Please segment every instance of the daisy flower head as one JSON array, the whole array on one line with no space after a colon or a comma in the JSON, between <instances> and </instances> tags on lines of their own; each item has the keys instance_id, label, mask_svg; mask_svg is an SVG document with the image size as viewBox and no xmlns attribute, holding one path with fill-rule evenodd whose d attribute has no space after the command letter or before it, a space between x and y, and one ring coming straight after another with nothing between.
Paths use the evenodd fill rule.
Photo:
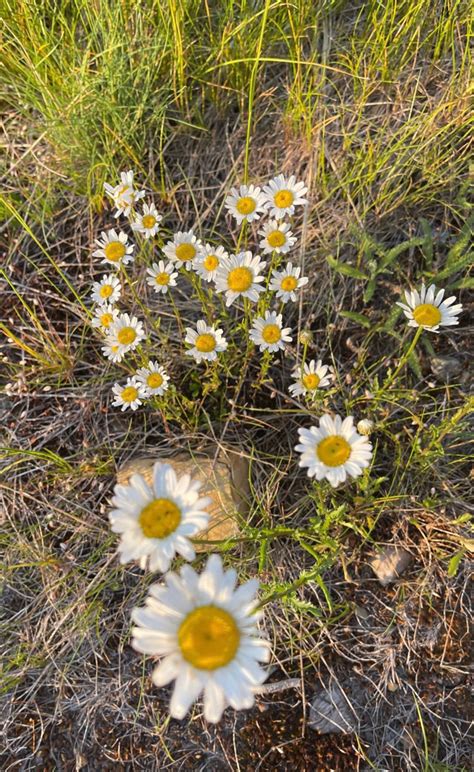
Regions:
<instances>
[{"instance_id":1,"label":"daisy flower head","mask_svg":"<svg viewBox=\"0 0 474 772\"><path fill-rule=\"evenodd\" d=\"M279 222L276 220L271 220L265 223L259 233L264 238L260 242L260 246L264 254L275 252L278 254L286 254L293 246L297 240L293 235L288 223Z\"/></svg>"},{"instance_id":2,"label":"daisy flower head","mask_svg":"<svg viewBox=\"0 0 474 772\"><path fill-rule=\"evenodd\" d=\"M291 215L295 212L295 207L309 203L304 197L308 189L303 182L296 182L296 178L293 174L287 179L282 173L271 179L268 185L263 188L268 207L270 208L270 215L276 219L281 219L287 215Z\"/></svg>"},{"instance_id":3,"label":"daisy flower head","mask_svg":"<svg viewBox=\"0 0 474 772\"><path fill-rule=\"evenodd\" d=\"M266 351L274 352L285 348L285 344L292 341L291 333L291 328L282 328L282 315L274 312L266 311L264 317L258 317L254 319L252 328L249 334L252 341L259 346L261 352Z\"/></svg>"},{"instance_id":4,"label":"daisy flower head","mask_svg":"<svg viewBox=\"0 0 474 772\"><path fill-rule=\"evenodd\" d=\"M176 286L176 277L178 276L178 272L173 270L175 268L175 264L171 262L165 263L162 259L157 263L153 263L151 268L146 269L148 276L147 281L148 285L152 287L157 293L167 293L170 286L171 287Z\"/></svg>"},{"instance_id":5,"label":"daisy flower head","mask_svg":"<svg viewBox=\"0 0 474 772\"><path fill-rule=\"evenodd\" d=\"M405 316L409 319L408 326L419 327L438 333L440 326L450 326L459 324L458 316L462 309L462 304L453 305L457 297L453 296L444 299L445 289L440 289L437 293L435 284L426 288L423 283L420 290L405 291L406 304L400 302L396 304L403 309Z\"/></svg>"},{"instance_id":6,"label":"daisy flower head","mask_svg":"<svg viewBox=\"0 0 474 772\"><path fill-rule=\"evenodd\" d=\"M343 419L338 415L332 417L327 414L321 417L319 427L313 426L309 429L303 428L298 429L300 442L294 447L301 455L299 466L307 469L307 475L321 481L324 477L329 481L332 487L344 482L348 476L353 477L358 477L369 464L372 456L372 445L365 436L361 436L355 429L352 415Z\"/></svg>"},{"instance_id":7,"label":"daisy flower head","mask_svg":"<svg viewBox=\"0 0 474 772\"><path fill-rule=\"evenodd\" d=\"M241 185L239 188L233 187L225 200L225 207L233 216L240 225L244 220L251 222L254 220L259 219L261 214L265 212L267 207L265 195L262 192L261 188L253 185Z\"/></svg>"},{"instance_id":8,"label":"daisy flower head","mask_svg":"<svg viewBox=\"0 0 474 772\"><path fill-rule=\"evenodd\" d=\"M147 367L137 369L136 377L137 381L143 385L147 396L162 396L169 386L169 377L166 372L164 367L160 366L158 362L150 360L148 363Z\"/></svg>"},{"instance_id":9,"label":"daisy flower head","mask_svg":"<svg viewBox=\"0 0 474 772\"><path fill-rule=\"evenodd\" d=\"M144 236L146 240L156 235L159 229L159 225L163 218L158 212L154 204L143 203L142 213L137 213L132 224L132 229Z\"/></svg>"},{"instance_id":10,"label":"daisy flower head","mask_svg":"<svg viewBox=\"0 0 474 772\"><path fill-rule=\"evenodd\" d=\"M322 364L321 360L312 360L308 363L304 363L303 368L299 367L294 370L293 377L296 383L289 385L289 392L294 397L301 395L306 395L315 396L318 389L328 387L333 377L330 371L330 367Z\"/></svg>"},{"instance_id":11,"label":"daisy flower head","mask_svg":"<svg viewBox=\"0 0 474 772\"><path fill-rule=\"evenodd\" d=\"M136 348L145 336L143 323L134 316L130 316L126 313L122 313L117 316L110 328L107 338L107 342L111 348L117 346L117 352L122 356L126 353Z\"/></svg>"},{"instance_id":12,"label":"daisy flower head","mask_svg":"<svg viewBox=\"0 0 474 772\"><path fill-rule=\"evenodd\" d=\"M112 404L117 407L121 407L121 410L124 411L130 408L133 412L141 405L143 400L146 396L145 390L135 377L129 377L124 385L117 383L113 386L112 390L115 398Z\"/></svg>"},{"instance_id":13,"label":"daisy flower head","mask_svg":"<svg viewBox=\"0 0 474 772\"><path fill-rule=\"evenodd\" d=\"M134 260L133 256L134 244L128 244L128 238L127 234L121 231L117 233L114 229L107 232L102 231L101 238L96 240L97 249L92 253L94 257L103 257L102 262L111 264L117 267L121 265L125 265Z\"/></svg>"},{"instance_id":14,"label":"daisy flower head","mask_svg":"<svg viewBox=\"0 0 474 772\"><path fill-rule=\"evenodd\" d=\"M110 305L116 303L120 297L121 291L121 284L118 278L114 274L103 275L102 280L93 283L91 297L94 302L99 305L108 304Z\"/></svg>"},{"instance_id":15,"label":"daisy flower head","mask_svg":"<svg viewBox=\"0 0 474 772\"><path fill-rule=\"evenodd\" d=\"M182 567L179 574L171 572L164 577L165 583L151 585L144 607L133 609L132 619L137 626L132 629L132 646L139 652L162 657L151 678L156 686L160 687L176 680L170 703L170 713L173 718L183 719L192 704L203 691L204 716L207 721L217 723L228 704L236 710L252 708L256 690L269 676L259 663L268 662L270 655L269 643L259 636L257 624L259 615L254 612L259 581L254 578L235 588L237 576L234 569L224 570L220 556L211 554L202 573L198 574L188 564Z\"/></svg>"},{"instance_id":16,"label":"daisy flower head","mask_svg":"<svg viewBox=\"0 0 474 772\"><path fill-rule=\"evenodd\" d=\"M198 253L202 246L201 241L197 239L192 230L185 232L178 231L174 236L173 241L168 241L164 247L163 251L167 258L178 266L185 265L188 270L192 267L193 260L197 257Z\"/></svg>"},{"instance_id":17,"label":"daisy flower head","mask_svg":"<svg viewBox=\"0 0 474 772\"><path fill-rule=\"evenodd\" d=\"M264 278L262 272L267 264L258 256L253 256L249 250L222 259L216 271L215 279L216 293L225 292L226 296L226 306L230 306L238 297L245 297L254 302L258 300L259 295L265 288L260 284Z\"/></svg>"},{"instance_id":18,"label":"daisy flower head","mask_svg":"<svg viewBox=\"0 0 474 772\"><path fill-rule=\"evenodd\" d=\"M130 171L121 173L120 178L120 183L115 186L113 186L108 183L104 183L105 192L112 200L117 210L114 215L117 219L121 214L129 215L134 204L139 200L145 196L145 191L139 191L134 188L134 173L131 169Z\"/></svg>"},{"instance_id":19,"label":"daisy flower head","mask_svg":"<svg viewBox=\"0 0 474 772\"><path fill-rule=\"evenodd\" d=\"M177 552L187 560L194 560L195 552L189 538L208 527L209 515L206 509L212 501L207 497L199 497L200 481L192 480L188 473L178 478L171 464L156 462L152 468L152 483L148 484L141 474L132 474L128 485L116 484L112 504L114 508L109 515L112 531L121 534L119 549L121 564L138 559L143 570L148 566L151 571L167 571Z\"/></svg>"},{"instance_id":20,"label":"daisy flower head","mask_svg":"<svg viewBox=\"0 0 474 772\"><path fill-rule=\"evenodd\" d=\"M290 301L296 301L297 296L295 291L308 284L309 279L306 277L300 277L301 267L293 267L292 263L288 262L285 269L281 271L273 270L269 288L277 292L276 297L281 299L283 303Z\"/></svg>"},{"instance_id":21,"label":"daisy flower head","mask_svg":"<svg viewBox=\"0 0 474 772\"><path fill-rule=\"evenodd\" d=\"M198 254L193 263L193 267L199 276L208 282L215 279L216 272L223 258L228 258L229 256L225 249L221 246L214 247L209 244L207 244L200 249Z\"/></svg>"},{"instance_id":22,"label":"daisy flower head","mask_svg":"<svg viewBox=\"0 0 474 772\"><path fill-rule=\"evenodd\" d=\"M210 361L217 359L217 353L226 350L228 345L222 330L206 324L205 320L199 320L196 325L197 329L195 330L189 327L186 328L186 333L185 342L193 347L185 352L189 356L193 356L198 364L203 360Z\"/></svg>"},{"instance_id":23,"label":"daisy flower head","mask_svg":"<svg viewBox=\"0 0 474 772\"><path fill-rule=\"evenodd\" d=\"M107 332L119 313L118 309L108 303L104 303L103 305L98 306L95 310L94 316L91 322L91 326L105 332Z\"/></svg>"}]
</instances>

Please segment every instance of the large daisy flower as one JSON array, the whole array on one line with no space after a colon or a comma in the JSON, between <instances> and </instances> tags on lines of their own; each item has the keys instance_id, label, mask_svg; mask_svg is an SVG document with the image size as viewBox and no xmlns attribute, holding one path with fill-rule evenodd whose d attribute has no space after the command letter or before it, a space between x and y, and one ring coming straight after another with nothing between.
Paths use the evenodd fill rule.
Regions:
<instances>
[{"instance_id":1,"label":"large daisy flower","mask_svg":"<svg viewBox=\"0 0 474 772\"><path fill-rule=\"evenodd\" d=\"M99 305L116 303L120 297L121 291L121 284L118 278L114 274L103 275L102 280L93 283L91 297L93 301Z\"/></svg>"},{"instance_id":2,"label":"large daisy flower","mask_svg":"<svg viewBox=\"0 0 474 772\"><path fill-rule=\"evenodd\" d=\"M163 218L158 212L154 204L143 203L142 213L137 213L133 222L132 223L132 229L142 235L147 239L155 236L159 229L159 225Z\"/></svg>"},{"instance_id":3,"label":"large daisy flower","mask_svg":"<svg viewBox=\"0 0 474 772\"><path fill-rule=\"evenodd\" d=\"M288 252L297 240L293 235L289 224L280 222L276 220L271 220L265 223L259 233L264 238L260 243L260 247L265 254L276 252L278 254L284 254Z\"/></svg>"},{"instance_id":4,"label":"large daisy flower","mask_svg":"<svg viewBox=\"0 0 474 772\"><path fill-rule=\"evenodd\" d=\"M195 358L196 362L200 363L202 360L211 361L217 359L217 353L226 350L228 345L223 333L223 329L217 329L212 326L208 326L204 320L197 321L197 331L187 326L185 341L193 347L185 352L186 354Z\"/></svg>"},{"instance_id":5,"label":"large daisy flower","mask_svg":"<svg viewBox=\"0 0 474 772\"><path fill-rule=\"evenodd\" d=\"M123 355L128 352L135 349L140 343L145 336L143 323L134 316L129 316L128 313L119 314L111 326L107 338L107 342L111 347L116 346L119 354Z\"/></svg>"},{"instance_id":6,"label":"large daisy flower","mask_svg":"<svg viewBox=\"0 0 474 772\"><path fill-rule=\"evenodd\" d=\"M97 328L105 332L108 331L111 325L117 317L119 313L118 309L110 304L106 303L102 305L98 306L95 310L94 316L91 322L92 327Z\"/></svg>"},{"instance_id":7,"label":"large daisy flower","mask_svg":"<svg viewBox=\"0 0 474 772\"><path fill-rule=\"evenodd\" d=\"M333 376L330 372L330 367L322 364L322 360L311 360L310 362L303 365L303 368L299 367L295 369L293 376L295 383L289 386L289 392L294 397L301 395L306 395L315 396L318 389L328 387L330 384Z\"/></svg>"},{"instance_id":8,"label":"large daisy flower","mask_svg":"<svg viewBox=\"0 0 474 772\"><path fill-rule=\"evenodd\" d=\"M135 377L127 378L126 384L122 385L118 383L114 384L112 390L115 397L113 402L113 406L120 406L122 411L130 408L133 412L141 405L143 400L146 396L145 390Z\"/></svg>"},{"instance_id":9,"label":"large daisy flower","mask_svg":"<svg viewBox=\"0 0 474 772\"><path fill-rule=\"evenodd\" d=\"M247 298L254 302L258 300L259 294L265 289L260 283L265 277L261 274L267 263L262 261L259 256L253 256L249 250L229 257L222 259L216 271L215 284L217 293L226 292L226 306L230 306L238 296Z\"/></svg>"},{"instance_id":10,"label":"large daisy flower","mask_svg":"<svg viewBox=\"0 0 474 772\"><path fill-rule=\"evenodd\" d=\"M139 200L145 196L145 191L139 191L134 188L134 171L130 171L120 173L121 180L118 185L113 186L108 183L104 183L104 187L107 194L112 200L117 210L114 215L117 219L121 214L129 215L134 204Z\"/></svg>"},{"instance_id":11,"label":"large daisy flower","mask_svg":"<svg viewBox=\"0 0 474 772\"><path fill-rule=\"evenodd\" d=\"M270 208L270 215L277 219L281 219L287 215L293 215L295 207L306 204L307 200L304 196L308 190L303 182L296 182L296 178L293 174L287 179L282 173L271 180L268 185L263 188L267 204Z\"/></svg>"},{"instance_id":12,"label":"large daisy flower","mask_svg":"<svg viewBox=\"0 0 474 772\"><path fill-rule=\"evenodd\" d=\"M94 257L103 257L102 262L111 264L116 266L125 265L134 260L133 256L134 244L128 244L128 238L127 234L121 231L117 233L114 229L107 232L102 231L101 238L96 240L97 249L92 253Z\"/></svg>"},{"instance_id":13,"label":"large daisy flower","mask_svg":"<svg viewBox=\"0 0 474 772\"><path fill-rule=\"evenodd\" d=\"M241 185L238 189L233 187L225 200L225 207L234 217L239 225L245 220L249 222L260 218L260 215L265 211L267 206L265 197L260 188L253 185Z\"/></svg>"},{"instance_id":14,"label":"large daisy flower","mask_svg":"<svg viewBox=\"0 0 474 772\"><path fill-rule=\"evenodd\" d=\"M360 475L363 469L369 465L372 455L372 446L366 437L359 435L355 428L352 415L343 420L338 414L334 418L326 414L321 417L319 427L313 426L309 429L303 428L298 429L300 442L294 449L302 454L298 465L307 469L307 475L321 481L324 477L329 481L332 487L344 482L348 476L356 477Z\"/></svg>"},{"instance_id":15,"label":"large daisy flower","mask_svg":"<svg viewBox=\"0 0 474 772\"><path fill-rule=\"evenodd\" d=\"M202 484L186 474L179 478L170 464L156 462L153 468L152 485L148 484L141 474L133 474L128 485L116 484L112 501L114 508L109 515L112 531L121 534L119 549L121 564L134 560L139 560L141 569L145 569L148 563L150 571L167 571L177 552L187 560L194 560L195 552L189 539L207 527L210 515L205 511L211 502L209 497L199 498L198 491Z\"/></svg>"},{"instance_id":16,"label":"large daisy flower","mask_svg":"<svg viewBox=\"0 0 474 772\"><path fill-rule=\"evenodd\" d=\"M213 247L212 245L207 244L201 248L198 255L193 262L193 268L199 276L208 282L215 279L216 272L223 258L228 258L228 254L222 246Z\"/></svg>"},{"instance_id":17,"label":"large daisy flower","mask_svg":"<svg viewBox=\"0 0 474 772\"><path fill-rule=\"evenodd\" d=\"M292 341L291 333L291 328L282 328L282 315L274 312L265 311L265 317L258 317L254 319L252 328L249 334L252 341L259 346L262 352L266 350L273 352L285 348L285 344Z\"/></svg>"},{"instance_id":18,"label":"large daisy flower","mask_svg":"<svg viewBox=\"0 0 474 772\"><path fill-rule=\"evenodd\" d=\"M273 270L269 288L276 291L276 296L280 298L284 304L290 300L294 302L298 298L295 291L308 284L309 279L306 277L300 277L301 267L293 267L292 263L288 262L285 269L281 271Z\"/></svg>"},{"instance_id":19,"label":"large daisy flower","mask_svg":"<svg viewBox=\"0 0 474 772\"><path fill-rule=\"evenodd\" d=\"M257 626L258 616L254 611L259 581L252 579L235 589L237 576L234 568L224 572L220 556L211 555L203 572L199 575L188 565L181 567L180 574L170 573L164 577L166 583L151 585L144 607L133 609L132 620L138 625L133 628L132 646L139 652L162 657L151 677L156 686L160 687L176 680L170 704L170 715L182 720L193 703L204 690L204 715L207 721L217 723L228 704L236 710L253 707L255 690L266 680L268 674L258 663L268 661L270 654L269 643L260 637Z\"/></svg>"},{"instance_id":20,"label":"large daisy flower","mask_svg":"<svg viewBox=\"0 0 474 772\"><path fill-rule=\"evenodd\" d=\"M421 327L437 333L440 326L446 326L459 325L458 315L462 310L462 304L451 305L457 300L455 296L444 299L445 289L436 292L436 285L431 285L427 290L423 283L420 290L406 291L405 295L406 305L400 302L396 304L403 309L405 316L409 319L408 326L415 327Z\"/></svg>"},{"instance_id":21,"label":"large daisy flower","mask_svg":"<svg viewBox=\"0 0 474 772\"><path fill-rule=\"evenodd\" d=\"M164 367L160 366L158 362L150 360L148 363L147 367L137 369L136 377L137 381L142 384L146 392L147 396L162 396L169 386L169 377L166 372Z\"/></svg>"},{"instance_id":22,"label":"large daisy flower","mask_svg":"<svg viewBox=\"0 0 474 772\"><path fill-rule=\"evenodd\" d=\"M188 270L192 267L193 260L197 257L198 253L202 247L202 242L194 235L193 230L185 232L178 231L174 236L173 241L168 241L164 247L163 251L167 258L173 262L179 267L185 265Z\"/></svg>"},{"instance_id":23,"label":"large daisy flower","mask_svg":"<svg viewBox=\"0 0 474 772\"><path fill-rule=\"evenodd\" d=\"M173 270L176 264L169 262L165 263L162 259L157 263L153 263L151 268L146 269L148 276L147 281L148 285L152 287L156 292L165 294L168 291L169 287L176 286L176 277L178 276L178 272Z\"/></svg>"}]
</instances>

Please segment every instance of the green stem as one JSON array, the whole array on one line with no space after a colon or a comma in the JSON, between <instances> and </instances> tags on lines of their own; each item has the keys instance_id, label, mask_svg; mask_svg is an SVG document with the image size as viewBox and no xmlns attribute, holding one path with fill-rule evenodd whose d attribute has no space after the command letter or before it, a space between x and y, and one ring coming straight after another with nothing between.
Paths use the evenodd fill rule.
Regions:
<instances>
[{"instance_id":1,"label":"green stem","mask_svg":"<svg viewBox=\"0 0 474 772\"><path fill-rule=\"evenodd\" d=\"M390 388L390 387L409 359L414 350L419 339L423 331L423 327L418 327L416 332L410 344L401 358L397 367L392 374L382 385L375 396L376 400L379 397L380 393Z\"/></svg>"}]
</instances>

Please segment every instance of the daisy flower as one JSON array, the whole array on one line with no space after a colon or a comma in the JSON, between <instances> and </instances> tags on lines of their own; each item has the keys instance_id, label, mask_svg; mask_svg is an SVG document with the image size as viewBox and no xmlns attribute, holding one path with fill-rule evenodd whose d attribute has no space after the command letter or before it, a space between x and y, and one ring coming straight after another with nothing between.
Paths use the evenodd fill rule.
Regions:
<instances>
[{"instance_id":1,"label":"daisy flower","mask_svg":"<svg viewBox=\"0 0 474 772\"><path fill-rule=\"evenodd\" d=\"M152 484L148 484L141 474L133 474L128 485L116 484L112 501L114 508L109 515L112 531L121 534L119 549L121 564L138 559L143 570L148 566L151 571L167 571L177 552L187 560L194 560L195 552L189 538L208 527L209 515L205 510L212 501L209 497L199 498L198 491L202 484L186 474L179 478L170 464L156 462L153 468Z\"/></svg>"},{"instance_id":2,"label":"daisy flower","mask_svg":"<svg viewBox=\"0 0 474 772\"><path fill-rule=\"evenodd\" d=\"M225 292L226 296L226 306L230 306L238 296L249 298L253 302L257 301L260 293L265 289L260 283L265 277L261 274L267 263L262 261L259 256L253 256L249 250L222 259L216 271L215 279L216 293Z\"/></svg>"},{"instance_id":3,"label":"daisy flower","mask_svg":"<svg viewBox=\"0 0 474 772\"><path fill-rule=\"evenodd\" d=\"M198 253L202 246L201 241L197 239L192 230L185 232L178 231L174 236L173 241L168 241L164 247L163 251L167 258L179 266L185 265L188 270L191 268L193 260L197 257Z\"/></svg>"},{"instance_id":4,"label":"daisy flower","mask_svg":"<svg viewBox=\"0 0 474 772\"><path fill-rule=\"evenodd\" d=\"M446 290L442 289L437 292L434 284L427 289L423 283L419 292L406 290L405 295L406 305L400 302L396 304L403 309L405 316L409 319L408 326L421 327L437 333L440 326L447 326L458 325L458 315L462 310L462 304L452 305L456 299L455 295L443 300Z\"/></svg>"},{"instance_id":5,"label":"daisy flower","mask_svg":"<svg viewBox=\"0 0 474 772\"><path fill-rule=\"evenodd\" d=\"M211 554L203 571L199 576L188 564L182 567L179 574L171 572L164 577L165 583L151 585L143 608L134 608L131 618L137 626L132 629L132 646L139 652L162 657L151 677L155 685L160 687L176 680L170 703L170 715L177 719L183 719L193 702L204 692L204 716L207 721L217 723L228 704L236 710L253 707L255 690L266 680L268 673L257 663L268 662L270 654L269 643L260 637L257 622L260 615L254 612L256 602L255 595L259 584L256 579L249 580L235 590L236 574L234 569L224 570L220 556Z\"/></svg>"},{"instance_id":6,"label":"daisy flower","mask_svg":"<svg viewBox=\"0 0 474 772\"><path fill-rule=\"evenodd\" d=\"M306 277L300 277L301 267L293 267L292 263L288 262L284 271L273 270L269 288L277 292L276 297L280 297L283 303L290 301L296 301L297 296L295 291L308 284L309 279Z\"/></svg>"},{"instance_id":7,"label":"daisy flower","mask_svg":"<svg viewBox=\"0 0 474 772\"><path fill-rule=\"evenodd\" d=\"M134 171L121 172L121 180L118 185L113 186L108 183L104 183L104 187L107 195L111 198L117 210L114 216L118 218L122 213L128 216L133 206L137 201L145 196L145 191L137 191L134 186Z\"/></svg>"},{"instance_id":8,"label":"daisy flower","mask_svg":"<svg viewBox=\"0 0 474 772\"><path fill-rule=\"evenodd\" d=\"M116 266L125 265L134 260L133 256L134 244L128 244L128 238L127 234L121 231L118 233L113 229L107 232L102 231L101 238L96 240L96 244L99 248L92 253L94 257L102 257L104 263L110 263Z\"/></svg>"},{"instance_id":9,"label":"daisy flower","mask_svg":"<svg viewBox=\"0 0 474 772\"><path fill-rule=\"evenodd\" d=\"M106 332L117 317L119 312L117 308L105 302L103 305L99 306L95 309L95 314L91 322L91 327L100 329Z\"/></svg>"},{"instance_id":10,"label":"daisy flower","mask_svg":"<svg viewBox=\"0 0 474 772\"><path fill-rule=\"evenodd\" d=\"M303 182L296 182L296 177L292 174L287 180L282 173L271 180L268 185L263 188L265 198L270 209L270 215L277 219L281 219L286 215L293 215L296 206L307 204L307 199L303 197L307 192L307 188Z\"/></svg>"},{"instance_id":11,"label":"daisy flower","mask_svg":"<svg viewBox=\"0 0 474 772\"><path fill-rule=\"evenodd\" d=\"M355 428L352 415L343 420L338 414L334 418L326 414L321 417L319 427L313 426L309 429L303 428L298 429L300 442L294 449L301 453L300 467L307 468L308 477L314 477L318 480L325 478L329 481L332 487L344 482L348 476L356 477L360 475L363 469L369 465L372 455L372 446L366 437L359 435Z\"/></svg>"},{"instance_id":12,"label":"daisy flower","mask_svg":"<svg viewBox=\"0 0 474 772\"><path fill-rule=\"evenodd\" d=\"M214 247L209 244L207 244L201 248L198 255L193 262L193 267L197 274L205 280L209 282L215 279L217 269L219 266L223 258L229 258L228 254L222 246Z\"/></svg>"},{"instance_id":13,"label":"daisy flower","mask_svg":"<svg viewBox=\"0 0 474 772\"><path fill-rule=\"evenodd\" d=\"M321 360L311 360L309 364L305 363L303 368L299 367L295 369L293 376L295 383L289 386L289 392L294 397L301 395L308 395L315 396L317 389L329 386L333 376L330 372L329 366L323 365Z\"/></svg>"},{"instance_id":14,"label":"daisy flower","mask_svg":"<svg viewBox=\"0 0 474 772\"><path fill-rule=\"evenodd\" d=\"M245 219L249 222L260 218L260 214L264 213L267 206L265 197L260 188L253 185L241 185L238 189L233 187L225 200L225 207L233 216L240 225Z\"/></svg>"},{"instance_id":15,"label":"daisy flower","mask_svg":"<svg viewBox=\"0 0 474 772\"><path fill-rule=\"evenodd\" d=\"M136 377L137 381L142 384L146 392L147 396L162 396L169 386L169 377L166 372L164 367L160 366L158 362L150 360L148 363L147 367L141 368L137 370Z\"/></svg>"},{"instance_id":16,"label":"daisy flower","mask_svg":"<svg viewBox=\"0 0 474 772\"><path fill-rule=\"evenodd\" d=\"M198 364L203 360L210 361L217 359L217 353L226 350L228 345L226 340L222 333L222 329L217 329L212 326L208 326L204 320L197 321L197 331L189 327L186 328L186 333L185 342L193 347L185 352L186 354L194 357Z\"/></svg>"},{"instance_id":17,"label":"daisy flower","mask_svg":"<svg viewBox=\"0 0 474 772\"><path fill-rule=\"evenodd\" d=\"M285 348L285 342L292 342L292 338L289 334L292 328L282 328L282 315L267 311L266 310L265 317L258 317L254 319L252 328L249 334L251 339L255 344L260 346L261 353L266 350L273 352Z\"/></svg>"},{"instance_id":18,"label":"daisy flower","mask_svg":"<svg viewBox=\"0 0 474 772\"><path fill-rule=\"evenodd\" d=\"M176 286L176 277L178 276L178 272L173 270L175 266L174 263L170 262L165 263L162 259L157 263L153 263L151 268L146 269L148 276L147 281L148 285L152 287L156 292L165 294L168 291L169 287Z\"/></svg>"},{"instance_id":19,"label":"daisy flower","mask_svg":"<svg viewBox=\"0 0 474 772\"><path fill-rule=\"evenodd\" d=\"M143 203L142 214L137 213L133 222L132 223L132 229L144 236L146 240L156 235L159 229L159 225L163 218L158 212L154 204Z\"/></svg>"},{"instance_id":20,"label":"daisy flower","mask_svg":"<svg viewBox=\"0 0 474 772\"><path fill-rule=\"evenodd\" d=\"M142 322L138 320L135 316L130 317L127 313L121 313L116 319L111 326L107 338L107 342L110 347L117 346L117 352L122 356L129 351L133 350L138 346L145 335Z\"/></svg>"},{"instance_id":21,"label":"daisy flower","mask_svg":"<svg viewBox=\"0 0 474 772\"><path fill-rule=\"evenodd\" d=\"M114 274L103 275L102 280L93 283L91 297L93 301L99 305L116 303L120 297L121 291L121 284L118 278Z\"/></svg>"},{"instance_id":22,"label":"daisy flower","mask_svg":"<svg viewBox=\"0 0 474 772\"><path fill-rule=\"evenodd\" d=\"M289 224L280 222L276 220L272 220L264 224L262 229L258 233L265 238L260 242L260 246L265 254L275 252L278 254L284 254L288 252L297 240L293 235Z\"/></svg>"},{"instance_id":23,"label":"daisy flower","mask_svg":"<svg viewBox=\"0 0 474 772\"><path fill-rule=\"evenodd\" d=\"M112 389L115 398L113 402L113 406L121 406L121 410L123 411L129 408L134 411L141 405L143 400L146 396L145 390L135 377L130 377L124 386L118 383L115 384Z\"/></svg>"}]
</instances>

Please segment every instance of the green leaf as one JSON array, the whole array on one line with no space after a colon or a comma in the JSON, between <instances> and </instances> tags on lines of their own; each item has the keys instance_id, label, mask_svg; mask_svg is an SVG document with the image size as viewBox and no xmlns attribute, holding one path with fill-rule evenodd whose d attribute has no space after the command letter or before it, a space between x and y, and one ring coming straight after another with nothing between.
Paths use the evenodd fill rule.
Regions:
<instances>
[{"instance_id":1,"label":"green leaf","mask_svg":"<svg viewBox=\"0 0 474 772\"><path fill-rule=\"evenodd\" d=\"M409 249L415 247L423 246L426 240L424 236L418 236L401 243L388 250L384 255L377 272L379 273L386 270L394 261L398 257L404 252Z\"/></svg>"},{"instance_id":2,"label":"green leaf","mask_svg":"<svg viewBox=\"0 0 474 772\"><path fill-rule=\"evenodd\" d=\"M360 279L368 282L368 277L361 271L347 264L338 262L336 259L331 256L326 257L328 263L334 270L343 275L349 276L353 278Z\"/></svg>"},{"instance_id":3,"label":"green leaf","mask_svg":"<svg viewBox=\"0 0 474 772\"><path fill-rule=\"evenodd\" d=\"M460 563L465 554L465 550L461 550L454 554L450 560L448 565L448 569L447 573L450 578L454 577L457 573Z\"/></svg>"},{"instance_id":4,"label":"green leaf","mask_svg":"<svg viewBox=\"0 0 474 772\"><path fill-rule=\"evenodd\" d=\"M372 298L375 291L376 284L376 280L375 277L372 277L369 282L365 290L363 297L364 303L368 303Z\"/></svg>"},{"instance_id":5,"label":"green leaf","mask_svg":"<svg viewBox=\"0 0 474 772\"><path fill-rule=\"evenodd\" d=\"M418 379L421 381L423 377L418 357L414 351L408 358L408 364L410 368Z\"/></svg>"},{"instance_id":6,"label":"green leaf","mask_svg":"<svg viewBox=\"0 0 474 772\"><path fill-rule=\"evenodd\" d=\"M459 256L457 260L453 262L449 262L443 270L436 274L436 279L437 281L451 276L456 273L460 272L469 266L474 262L474 252L471 251L466 253Z\"/></svg>"},{"instance_id":7,"label":"green leaf","mask_svg":"<svg viewBox=\"0 0 474 772\"><path fill-rule=\"evenodd\" d=\"M349 311L343 311L345 310L339 312L339 315L350 320L355 322L367 328L369 328L373 325L369 318L360 313Z\"/></svg>"}]
</instances>

